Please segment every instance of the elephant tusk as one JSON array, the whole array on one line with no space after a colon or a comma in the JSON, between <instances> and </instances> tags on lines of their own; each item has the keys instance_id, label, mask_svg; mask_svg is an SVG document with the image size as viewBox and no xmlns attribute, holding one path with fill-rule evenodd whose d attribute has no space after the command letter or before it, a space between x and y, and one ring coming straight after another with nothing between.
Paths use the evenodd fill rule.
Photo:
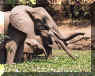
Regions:
<instances>
[{"instance_id":1,"label":"elephant tusk","mask_svg":"<svg viewBox=\"0 0 95 76\"><path fill-rule=\"evenodd\" d=\"M61 47L57 40L56 39L54 34L52 30L49 30L48 34L53 38L54 38L54 41L57 45L60 50ZM52 46L51 45L51 47L52 47Z\"/></svg>"},{"instance_id":2,"label":"elephant tusk","mask_svg":"<svg viewBox=\"0 0 95 76\"><path fill-rule=\"evenodd\" d=\"M62 45L61 47L59 43L56 39L55 41L59 49L63 48L62 47Z\"/></svg>"},{"instance_id":3,"label":"elephant tusk","mask_svg":"<svg viewBox=\"0 0 95 76\"><path fill-rule=\"evenodd\" d=\"M70 51L66 46L63 41L59 39L55 32L53 32L53 36L56 42L60 45L63 50L64 48L64 50L71 58L75 60L75 59L74 55L73 57Z\"/></svg>"},{"instance_id":4,"label":"elephant tusk","mask_svg":"<svg viewBox=\"0 0 95 76\"><path fill-rule=\"evenodd\" d=\"M58 41L64 50L71 58L75 60L75 59L74 55L73 57L70 51L66 46L61 40L58 40Z\"/></svg>"}]
</instances>

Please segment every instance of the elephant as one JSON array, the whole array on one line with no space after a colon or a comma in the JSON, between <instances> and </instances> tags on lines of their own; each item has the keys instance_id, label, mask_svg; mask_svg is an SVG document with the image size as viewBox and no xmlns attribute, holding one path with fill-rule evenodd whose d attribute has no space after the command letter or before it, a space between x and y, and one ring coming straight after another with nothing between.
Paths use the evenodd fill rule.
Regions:
<instances>
[{"instance_id":1,"label":"elephant","mask_svg":"<svg viewBox=\"0 0 95 76\"><path fill-rule=\"evenodd\" d=\"M9 48L14 51L13 52L8 52L8 54L7 54L7 59L6 59L7 61L6 61L8 64L11 64L13 61L15 56L16 50L18 50L19 47L19 45L23 45L23 42L24 42L25 36L23 33L15 29L16 28L10 27L9 24L10 24L9 15L10 15L10 12L4 12L5 14L4 14L4 25L6 29L3 29L8 32L8 36L11 37L11 40L10 40L6 43L6 48ZM45 54L45 56L47 56L44 48L43 48L43 46L38 42L37 45L34 44L34 46L37 46L37 48L39 48L42 49L42 51L44 50L44 54ZM22 46L20 51L18 51L19 53L18 53L20 57L22 53L21 51L24 47ZM32 40L32 44L38 41L37 40L34 41L31 39L29 40L27 39L27 44L30 40ZM36 35L32 33L32 35L31 35L32 36L32 35ZM37 39L41 37L39 37ZM4 33L5 33L5 32ZM18 38L19 37L19 38ZM41 39L40 39L41 40ZM37 45L38 45L38 46ZM19 61L19 60L18 61ZM21 60L20 61L21 61Z\"/></svg>"},{"instance_id":2,"label":"elephant","mask_svg":"<svg viewBox=\"0 0 95 76\"><path fill-rule=\"evenodd\" d=\"M34 41L30 41L30 40L26 42L28 43L24 43L25 37L26 39L26 34L24 34L24 33L17 30L11 26L8 28L8 35L11 39L6 43L6 48L10 48L11 50L6 53L8 53L7 56L6 63L9 64L13 63L13 59L15 62L21 62L23 58L23 52L26 53L28 49L28 52L30 48L31 55L32 54L36 54L39 52L35 49L41 49L41 50L45 55L45 57L47 57L44 47L43 47L41 42L41 38L39 37L36 39L40 42L39 43L38 45L30 46L31 45L27 42L32 42L32 44L36 42ZM25 57L25 54L24 55Z\"/></svg>"},{"instance_id":3,"label":"elephant","mask_svg":"<svg viewBox=\"0 0 95 76\"><path fill-rule=\"evenodd\" d=\"M36 39L37 41L37 36L35 36L35 32L36 34L41 36L43 42L43 46L48 53L48 57L52 52L52 47L51 47L48 45L52 44L52 39L50 38L54 38L55 41L67 52L69 56L70 56L74 59L75 59L68 50L66 46L67 43L66 42L71 39L78 35L83 35L83 33L76 33L66 38L63 37L63 34L62 36L57 27L57 26L54 21L44 8L40 7L34 8L29 7L29 6L20 5L15 7L11 10L11 13L9 19L10 19L9 22L11 23L11 27L12 26L20 32L24 32L22 33L26 34L25 43L29 43L28 44L33 46L31 42L30 43L31 39L33 39L31 40ZM46 35L44 35L44 32L47 31ZM11 62L12 64L13 60L13 58ZM20 38L16 38L14 39L18 39ZM10 41L10 43L8 45L12 43ZM15 51L17 49L16 47ZM42 32L42 36L41 34ZM21 41L23 41L22 39ZM47 44L46 42L47 40Z\"/></svg>"},{"instance_id":4,"label":"elephant","mask_svg":"<svg viewBox=\"0 0 95 76\"><path fill-rule=\"evenodd\" d=\"M14 27L20 31L21 31L27 34L27 37L25 41L28 41L26 40L31 38L31 34L33 33L30 33L35 31L36 30L31 30L31 28L39 27L35 29L38 31L40 30L38 29L42 30L46 30L50 31L48 32L48 36L50 33L51 37L52 37L54 38L57 43L58 41L58 43L64 50L65 51L66 51L68 55L74 59L76 58L72 56L69 50L64 43L64 42L73 38L74 36L79 35L84 35L84 33L73 34L75 35L71 36L70 37L65 39L61 33L60 33L56 24L52 18L49 14L44 8L40 7L32 8L28 6L22 5L20 5L15 7L11 10L11 14L10 19L11 23L13 26ZM43 44L44 47L48 50L47 46L49 45ZM45 43L46 39L45 41L45 37L42 37L44 42L42 43ZM33 25L33 22L34 22L34 26L30 26ZM33 21L32 23L31 18ZM36 38L35 36L34 38Z\"/></svg>"},{"instance_id":5,"label":"elephant","mask_svg":"<svg viewBox=\"0 0 95 76\"><path fill-rule=\"evenodd\" d=\"M37 47L33 47L30 45L31 46L27 45L27 42L24 47L24 61L28 60L32 60L32 57L42 54L43 54L43 49ZM45 32L44 30L44 34L41 34L41 36L36 40L40 41L38 42L43 45L42 35L43 35L45 36L46 34L46 37L48 32L47 31ZM29 42L30 42L30 41L29 40ZM47 41L46 42L47 44ZM45 53L44 52L44 54L45 54Z\"/></svg>"},{"instance_id":6,"label":"elephant","mask_svg":"<svg viewBox=\"0 0 95 76\"><path fill-rule=\"evenodd\" d=\"M26 34L25 34L22 32L17 30L10 25L8 28L7 34L9 38L8 40L4 40L6 41L5 46L5 48L4 49L6 48L7 48L7 51L2 50L4 51L2 52L6 53L7 52L7 56L6 59L5 58L7 64L12 64L14 60L16 62L21 62L23 57L23 51L25 53L27 52L28 50L28 53L30 48L30 52L32 55L36 55L44 53L46 58L47 56L47 55L43 46L42 43L41 37L40 36L36 39L40 42L39 43L38 45L30 46L30 44L28 42L36 43L34 42L36 41L32 41L28 40L30 41L27 40L27 43L24 43L25 37L26 39ZM4 60L3 64L5 62ZM24 53L24 57L25 55ZM9 50L11 51L8 51Z\"/></svg>"}]
</instances>

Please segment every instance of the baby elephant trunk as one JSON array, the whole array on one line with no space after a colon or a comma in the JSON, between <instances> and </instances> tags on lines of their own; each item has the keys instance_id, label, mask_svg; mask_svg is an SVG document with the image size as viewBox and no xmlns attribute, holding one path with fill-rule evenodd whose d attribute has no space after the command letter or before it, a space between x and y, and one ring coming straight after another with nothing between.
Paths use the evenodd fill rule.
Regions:
<instances>
[{"instance_id":1,"label":"baby elephant trunk","mask_svg":"<svg viewBox=\"0 0 95 76\"><path fill-rule=\"evenodd\" d=\"M38 42L37 40L33 39L26 39L25 42L27 44L33 49L39 48L42 49L47 60L47 55L46 51L43 46L43 45ZM39 51L39 50L38 49L38 51Z\"/></svg>"}]
</instances>

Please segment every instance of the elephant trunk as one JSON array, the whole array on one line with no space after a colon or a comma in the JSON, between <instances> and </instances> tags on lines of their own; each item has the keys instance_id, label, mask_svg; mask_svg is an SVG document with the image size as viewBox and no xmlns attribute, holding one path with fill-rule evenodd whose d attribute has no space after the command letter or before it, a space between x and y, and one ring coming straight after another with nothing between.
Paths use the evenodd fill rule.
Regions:
<instances>
[{"instance_id":1,"label":"elephant trunk","mask_svg":"<svg viewBox=\"0 0 95 76\"><path fill-rule=\"evenodd\" d=\"M59 43L67 54L73 59L75 60L76 58L72 55L70 51L66 46L61 40L58 40Z\"/></svg>"},{"instance_id":2,"label":"elephant trunk","mask_svg":"<svg viewBox=\"0 0 95 76\"><path fill-rule=\"evenodd\" d=\"M75 37L80 35L84 35L86 33L77 32L79 33L74 33L63 39L61 40L68 41L74 38Z\"/></svg>"},{"instance_id":3,"label":"elephant trunk","mask_svg":"<svg viewBox=\"0 0 95 76\"><path fill-rule=\"evenodd\" d=\"M74 56L72 56L72 54L71 54L70 50L67 48L67 46L66 46L67 43L66 42L74 38L75 37L79 35L84 35L85 33L80 33L79 31L78 33L73 33L73 34L71 34L70 36L67 37L67 38L63 37L63 35L61 35L61 33L56 28L52 30L51 29L52 33L54 33L52 34L55 40L58 44L57 44L58 46L60 45L62 49L64 49L64 50L69 56L72 57L72 59L74 59L75 60L75 57ZM53 34L54 34L54 35Z\"/></svg>"},{"instance_id":4,"label":"elephant trunk","mask_svg":"<svg viewBox=\"0 0 95 76\"><path fill-rule=\"evenodd\" d=\"M54 39L58 44L56 45L59 45L63 48L61 49L65 49L64 50L71 58L75 60L75 59L74 55L73 57L70 51L66 46L62 40L61 40L59 36L55 31L51 31L53 32L52 35L52 36Z\"/></svg>"},{"instance_id":5,"label":"elephant trunk","mask_svg":"<svg viewBox=\"0 0 95 76\"><path fill-rule=\"evenodd\" d=\"M35 39L26 39L25 42L25 44L29 45L31 48L32 49L33 47L33 51L34 50L38 48L42 49L47 60L47 55L46 51L42 45L43 44L41 44Z\"/></svg>"}]
</instances>

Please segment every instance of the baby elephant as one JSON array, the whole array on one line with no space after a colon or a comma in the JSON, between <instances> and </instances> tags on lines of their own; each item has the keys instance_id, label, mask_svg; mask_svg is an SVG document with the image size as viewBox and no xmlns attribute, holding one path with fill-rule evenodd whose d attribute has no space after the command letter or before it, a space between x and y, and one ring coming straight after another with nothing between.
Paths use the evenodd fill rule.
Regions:
<instances>
[{"instance_id":1,"label":"baby elephant","mask_svg":"<svg viewBox=\"0 0 95 76\"><path fill-rule=\"evenodd\" d=\"M37 44L39 45L31 46L30 42L35 43L36 41L36 40L32 41L29 40L29 44L28 42L24 43L24 61L29 60L33 60L31 59L35 56L37 56L44 53L46 60L47 58L47 54L43 46L43 44L41 39L40 36L37 40L38 40Z\"/></svg>"}]
</instances>

